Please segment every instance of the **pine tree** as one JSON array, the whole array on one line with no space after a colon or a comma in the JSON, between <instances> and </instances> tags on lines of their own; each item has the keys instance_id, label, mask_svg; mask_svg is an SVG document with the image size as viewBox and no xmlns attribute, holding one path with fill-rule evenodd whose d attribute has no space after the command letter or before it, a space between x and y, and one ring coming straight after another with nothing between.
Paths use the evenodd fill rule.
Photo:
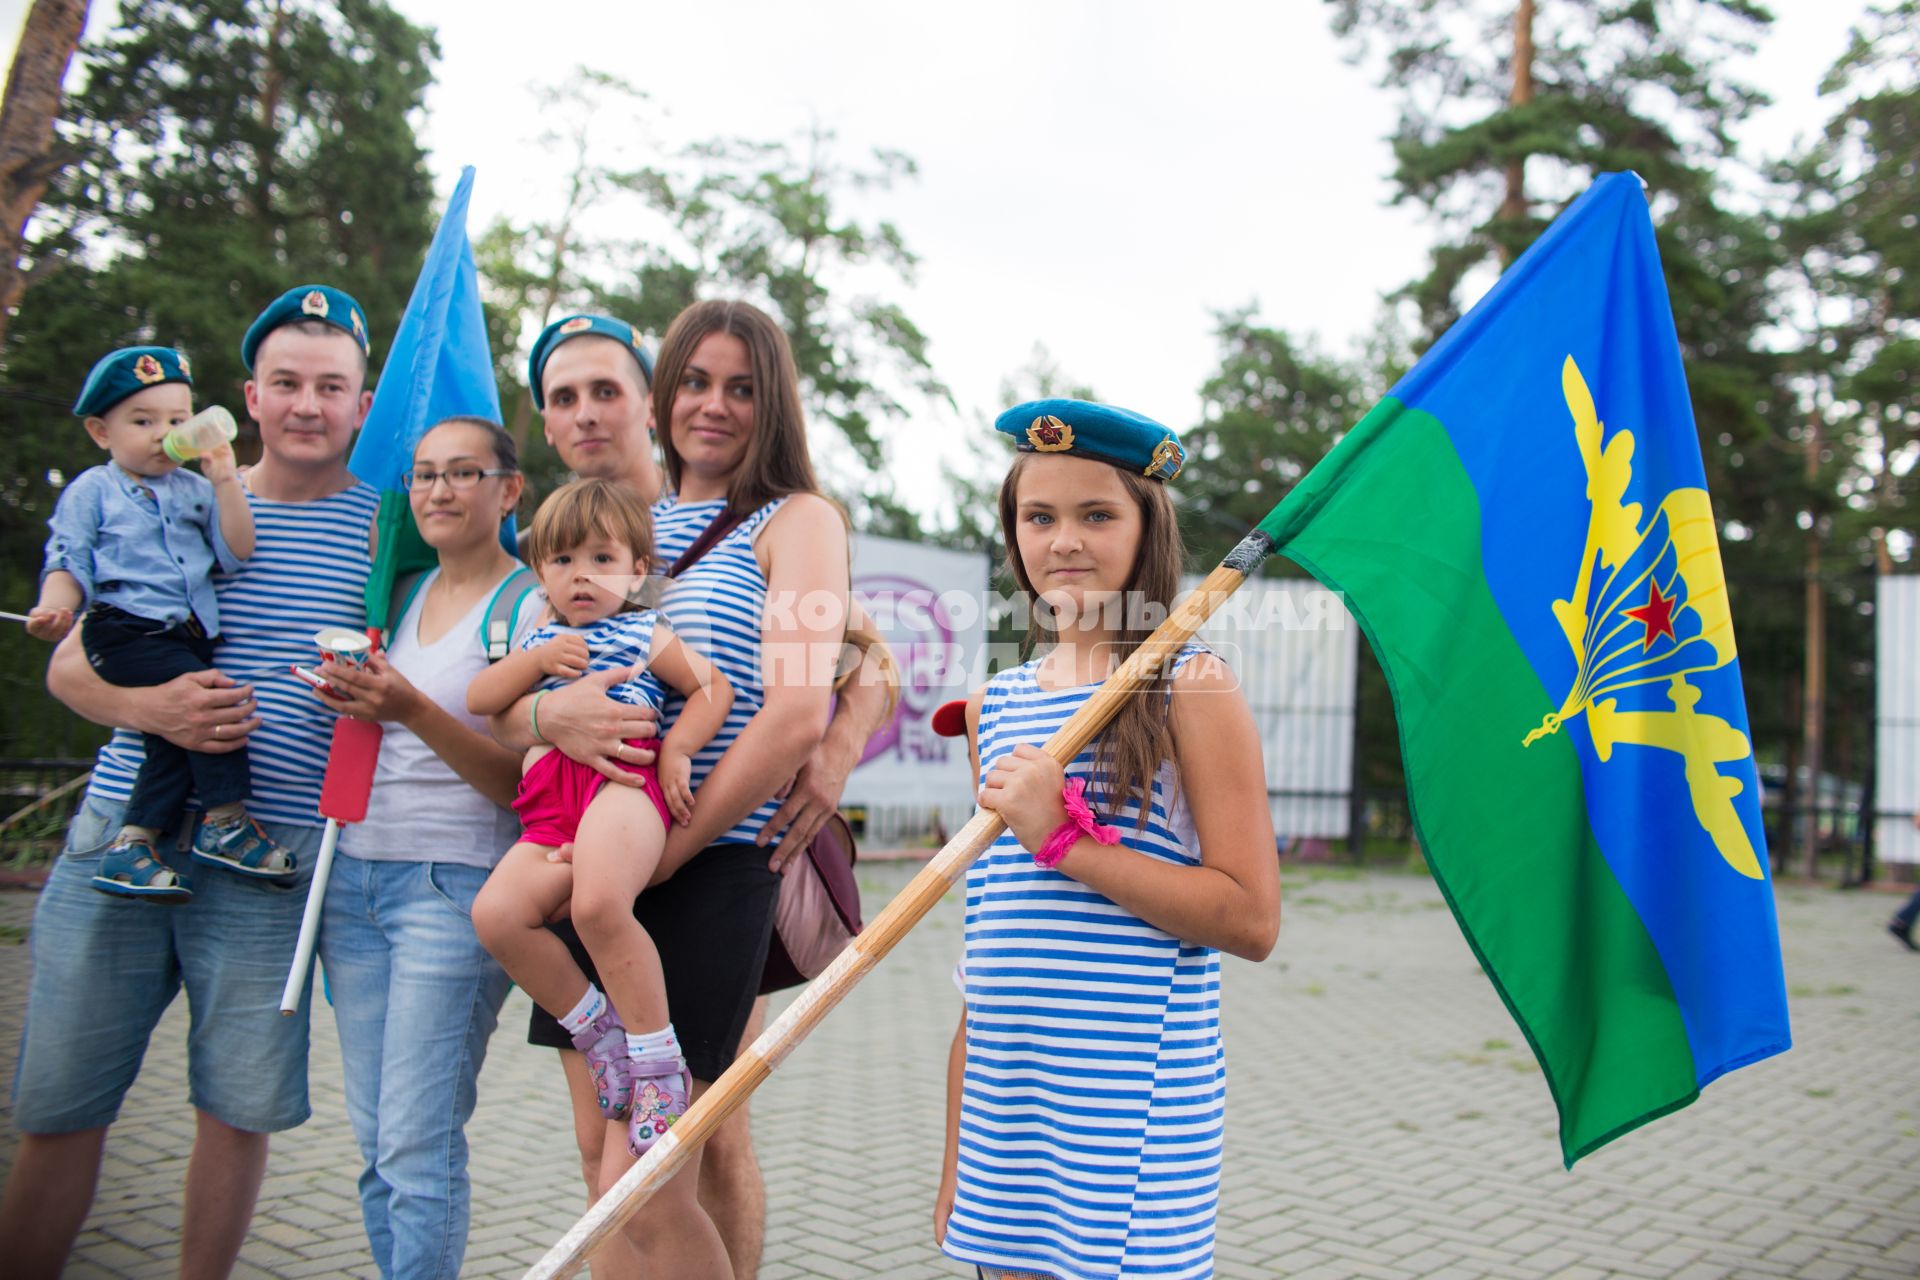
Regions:
<instances>
[{"instance_id":1,"label":"pine tree","mask_svg":"<svg viewBox=\"0 0 1920 1280\"><path fill-rule=\"evenodd\" d=\"M68 154L55 140L54 126L63 99L62 84L86 23L88 0L34 0L25 20L0 103L0 343L4 340L11 315L35 274L45 275L45 266L23 266L20 260L27 227L50 179L68 162Z\"/></svg>"},{"instance_id":2,"label":"pine tree","mask_svg":"<svg viewBox=\"0 0 1920 1280\"><path fill-rule=\"evenodd\" d=\"M1874 678L1872 575L1912 566L1915 529L1910 477L1920 446L1920 237L1914 233L1920 201L1920 3L1898 0L1869 9L1821 89L1834 103L1834 114L1822 134L1775 174L1788 197L1780 227L1795 301L1783 326L1797 340L1785 356L1789 386L1796 399L1811 499L1803 515L1809 643L1802 689L1805 727L1801 759L1809 773L1855 774L1872 749ZM1803 828L1802 857L1809 874L1817 867L1818 845L1811 825Z\"/></svg>"},{"instance_id":3,"label":"pine tree","mask_svg":"<svg viewBox=\"0 0 1920 1280\"><path fill-rule=\"evenodd\" d=\"M26 294L0 353L6 390L0 401L0 585L14 601L30 600L53 501L63 479L101 459L67 411L92 360L116 347L142 341L178 346L194 360L197 403L241 408L240 336L262 305L294 285L317 279L345 288L363 302L373 334L373 369L408 296L433 225L432 188L415 130L437 52L433 36L375 0L122 0L117 25L80 49L85 82L66 102L59 137L79 158L56 178L32 223L32 257L60 266ZM14 631L0 639L0 669L30 671L35 686L45 649ZM18 753L38 703L11 699L0 733Z\"/></svg>"},{"instance_id":4,"label":"pine tree","mask_svg":"<svg viewBox=\"0 0 1920 1280\"><path fill-rule=\"evenodd\" d=\"M1729 177L1744 170L1731 131L1766 99L1725 72L1729 58L1750 48L1772 19L1750 0L1420 0L1330 0L1334 28L1357 57L1384 56L1384 85L1403 99L1394 141L1396 198L1428 209L1440 233L1428 273L1401 293L1419 315L1419 346L1432 343L1598 172L1632 170L1647 183L1735 606L1752 729L1762 757L1792 756L1800 728L1803 539L1797 524L1817 482L1806 477L1779 359L1761 339L1772 317L1781 252L1764 218L1732 207Z\"/></svg>"}]
</instances>

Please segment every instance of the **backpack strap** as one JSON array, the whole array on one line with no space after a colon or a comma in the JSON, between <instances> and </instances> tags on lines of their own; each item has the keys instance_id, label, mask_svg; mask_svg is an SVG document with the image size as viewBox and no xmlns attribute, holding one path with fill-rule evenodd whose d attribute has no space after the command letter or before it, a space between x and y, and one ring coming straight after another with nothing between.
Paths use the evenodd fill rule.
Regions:
<instances>
[{"instance_id":1,"label":"backpack strap","mask_svg":"<svg viewBox=\"0 0 1920 1280\"><path fill-rule=\"evenodd\" d=\"M386 630L388 647L390 647L394 634L428 575L428 571L421 570L396 576L390 596Z\"/></svg>"},{"instance_id":2,"label":"backpack strap","mask_svg":"<svg viewBox=\"0 0 1920 1280\"><path fill-rule=\"evenodd\" d=\"M489 663L500 661L509 654L521 607L534 592L537 580L531 569L521 564L503 580L490 599L482 620L479 638Z\"/></svg>"}]
</instances>

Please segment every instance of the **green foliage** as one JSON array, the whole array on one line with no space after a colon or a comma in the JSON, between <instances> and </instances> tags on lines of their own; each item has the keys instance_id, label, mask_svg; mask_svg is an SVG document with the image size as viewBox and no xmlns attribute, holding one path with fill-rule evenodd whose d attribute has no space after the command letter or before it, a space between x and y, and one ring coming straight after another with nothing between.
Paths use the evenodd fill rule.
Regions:
<instances>
[{"instance_id":1,"label":"green foliage","mask_svg":"<svg viewBox=\"0 0 1920 1280\"><path fill-rule=\"evenodd\" d=\"M1559 0L1536 9L1527 75L1516 77L1515 0L1330 0L1334 27L1358 57L1378 51L1387 65L1383 83L1401 96L1403 113L1394 139L1396 200L1412 200L1434 213L1442 229L1427 274L1400 294L1419 314L1421 345L1430 344L1571 199L1602 171L1634 170L1647 185L1722 541L1756 746L1777 759L1797 736L1803 617L1804 513L1818 510L1826 477L1804 475L1797 403L1782 380L1787 370L1770 337L1780 309L1781 238L1762 215L1735 210L1725 194L1741 163L1731 132L1765 97L1726 74L1728 57L1747 51L1772 20L1762 7L1739 0ZM1841 619L1830 634L1844 639L1864 630Z\"/></svg>"},{"instance_id":2,"label":"green foliage","mask_svg":"<svg viewBox=\"0 0 1920 1280\"><path fill-rule=\"evenodd\" d=\"M855 471L879 474L886 463L878 426L910 415L904 395L951 403L947 389L933 373L928 338L900 305L882 294L858 291L856 284L875 279L911 286L918 262L895 225L850 214L847 209L916 176L914 161L900 152L878 149L861 165L838 159L832 133L815 128L788 140L709 139L668 151L650 144L652 109L645 95L616 77L584 71L565 88L547 92L543 117L555 121L550 143L571 158L560 211L551 222L494 225L475 248L487 289L503 315L523 318L526 338L553 317L571 310L605 310L658 337L684 305L704 296L739 296L767 308L789 334L810 415L833 425L852 451ZM860 527L912 529L915 518L884 481L862 478L839 485ZM503 387L525 388L518 341L499 343ZM645 163L630 163L635 148L646 150ZM530 412L514 421L527 436Z\"/></svg>"},{"instance_id":3,"label":"green foliage","mask_svg":"<svg viewBox=\"0 0 1920 1280\"><path fill-rule=\"evenodd\" d=\"M1793 369L1801 393L1821 416L1834 452L1822 515L1831 521L1837 547L1860 563L1879 556L1883 569L1912 558L1915 521L1911 474L1920 446L1920 255L1920 3L1905 0L1870 8L1822 88L1835 110L1822 136L1778 168L1775 176L1789 198L1782 220L1783 242L1809 297L1796 329Z\"/></svg>"},{"instance_id":4,"label":"green foliage","mask_svg":"<svg viewBox=\"0 0 1920 1280\"><path fill-rule=\"evenodd\" d=\"M34 219L31 255L58 268L27 292L0 356L6 390L0 404L0 539L12 609L31 602L48 515L63 479L101 459L67 411L92 360L117 346L146 341L178 346L194 360L197 402L242 407L239 337L270 298L306 280L323 279L355 294L372 320L375 369L389 327L403 309L432 228L432 189L415 129L438 50L432 36L377 0L123 0L117 25L81 48L84 84L67 102L60 134L81 158L57 179ZM37 698L9 699L0 716L0 740L13 755L60 749L69 719ZM46 649L12 629L0 634L0 680L37 687Z\"/></svg>"},{"instance_id":5,"label":"green foliage","mask_svg":"<svg viewBox=\"0 0 1920 1280\"><path fill-rule=\"evenodd\" d=\"M1204 420L1183 434L1190 458L1177 490L1186 519L1183 530L1196 565L1212 567L1257 524L1364 413L1366 379L1358 369L1286 334L1258 324L1252 305L1215 314L1215 334L1221 349L1221 368L1203 385Z\"/></svg>"}]
</instances>

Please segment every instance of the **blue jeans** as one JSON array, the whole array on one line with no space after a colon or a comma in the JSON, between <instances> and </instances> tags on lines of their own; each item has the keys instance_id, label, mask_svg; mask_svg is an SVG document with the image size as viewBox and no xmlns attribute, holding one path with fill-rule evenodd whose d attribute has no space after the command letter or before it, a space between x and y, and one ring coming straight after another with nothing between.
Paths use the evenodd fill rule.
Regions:
<instances>
[{"instance_id":1,"label":"blue jeans","mask_svg":"<svg viewBox=\"0 0 1920 1280\"><path fill-rule=\"evenodd\" d=\"M327 890L319 946L338 1028L348 1113L365 1165L358 1182L366 1233L382 1277L410 1280L458 1276L469 1228L468 1148L463 1128L475 1108L477 1078L510 981L475 936L469 910L488 872L459 864L368 860L337 853Z\"/></svg>"},{"instance_id":2,"label":"blue jeans","mask_svg":"<svg viewBox=\"0 0 1920 1280\"><path fill-rule=\"evenodd\" d=\"M283 1017L277 1010L292 958L321 829L267 823L263 829L298 858L297 884L285 887L191 864L172 839L164 839L157 855L195 888L191 901L171 906L107 895L91 887L91 879L124 819L124 805L90 796L76 813L33 913L27 1017L14 1079L14 1124L23 1133L59 1134L110 1125L139 1070L152 1030L183 986L191 1010L187 1046L191 1105L240 1130L277 1133L307 1119L308 996L295 1017Z\"/></svg>"}]
</instances>

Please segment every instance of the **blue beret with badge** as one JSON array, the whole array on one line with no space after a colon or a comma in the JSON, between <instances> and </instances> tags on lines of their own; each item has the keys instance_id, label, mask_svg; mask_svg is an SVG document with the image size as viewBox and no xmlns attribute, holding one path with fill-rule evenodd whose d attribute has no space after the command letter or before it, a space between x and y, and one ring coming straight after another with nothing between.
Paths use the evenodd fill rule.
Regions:
<instances>
[{"instance_id":1,"label":"blue beret with badge","mask_svg":"<svg viewBox=\"0 0 1920 1280\"><path fill-rule=\"evenodd\" d=\"M171 348L156 346L138 346L117 350L101 358L92 368L74 405L73 412L78 417L98 417L131 396L150 387L173 382L192 386L191 366L185 355Z\"/></svg>"},{"instance_id":2,"label":"blue beret with badge","mask_svg":"<svg viewBox=\"0 0 1920 1280\"><path fill-rule=\"evenodd\" d=\"M1097 460L1162 482L1177 477L1187 456L1174 430L1128 409L1079 400L1047 399L1023 403L1003 412L995 422L995 429L1014 438L1022 452L1063 453Z\"/></svg>"},{"instance_id":3,"label":"blue beret with badge","mask_svg":"<svg viewBox=\"0 0 1920 1280\"><path fill-rule=\"evenodd\" d=\"M288 324L303 321L319 321L336 327L353 338L364 355L370 355L370 338L364 311L352 296L332 286L312 284L291 289L269 304L248 328L242 340L240 350L245 367L252 373L258 347L271 332Z\"/></svg>"},{"instance_id":4,"label":"blue beret with badge","mask_svg":"<svg viewBox=\"0 0 1920 1280\"><path fill-rule=\"evenodd\" d=\"M623 344L638 362L649 388L653 377L653 358L644 345L638 332L626 322L607 316L577 313L553 322L542 331L532 349L529 362L529 383L535 408L544 411L543 375L545 366L555 349L564 342L580 336L595 335L610 338Z\"/></svg>"}]
</instances>

